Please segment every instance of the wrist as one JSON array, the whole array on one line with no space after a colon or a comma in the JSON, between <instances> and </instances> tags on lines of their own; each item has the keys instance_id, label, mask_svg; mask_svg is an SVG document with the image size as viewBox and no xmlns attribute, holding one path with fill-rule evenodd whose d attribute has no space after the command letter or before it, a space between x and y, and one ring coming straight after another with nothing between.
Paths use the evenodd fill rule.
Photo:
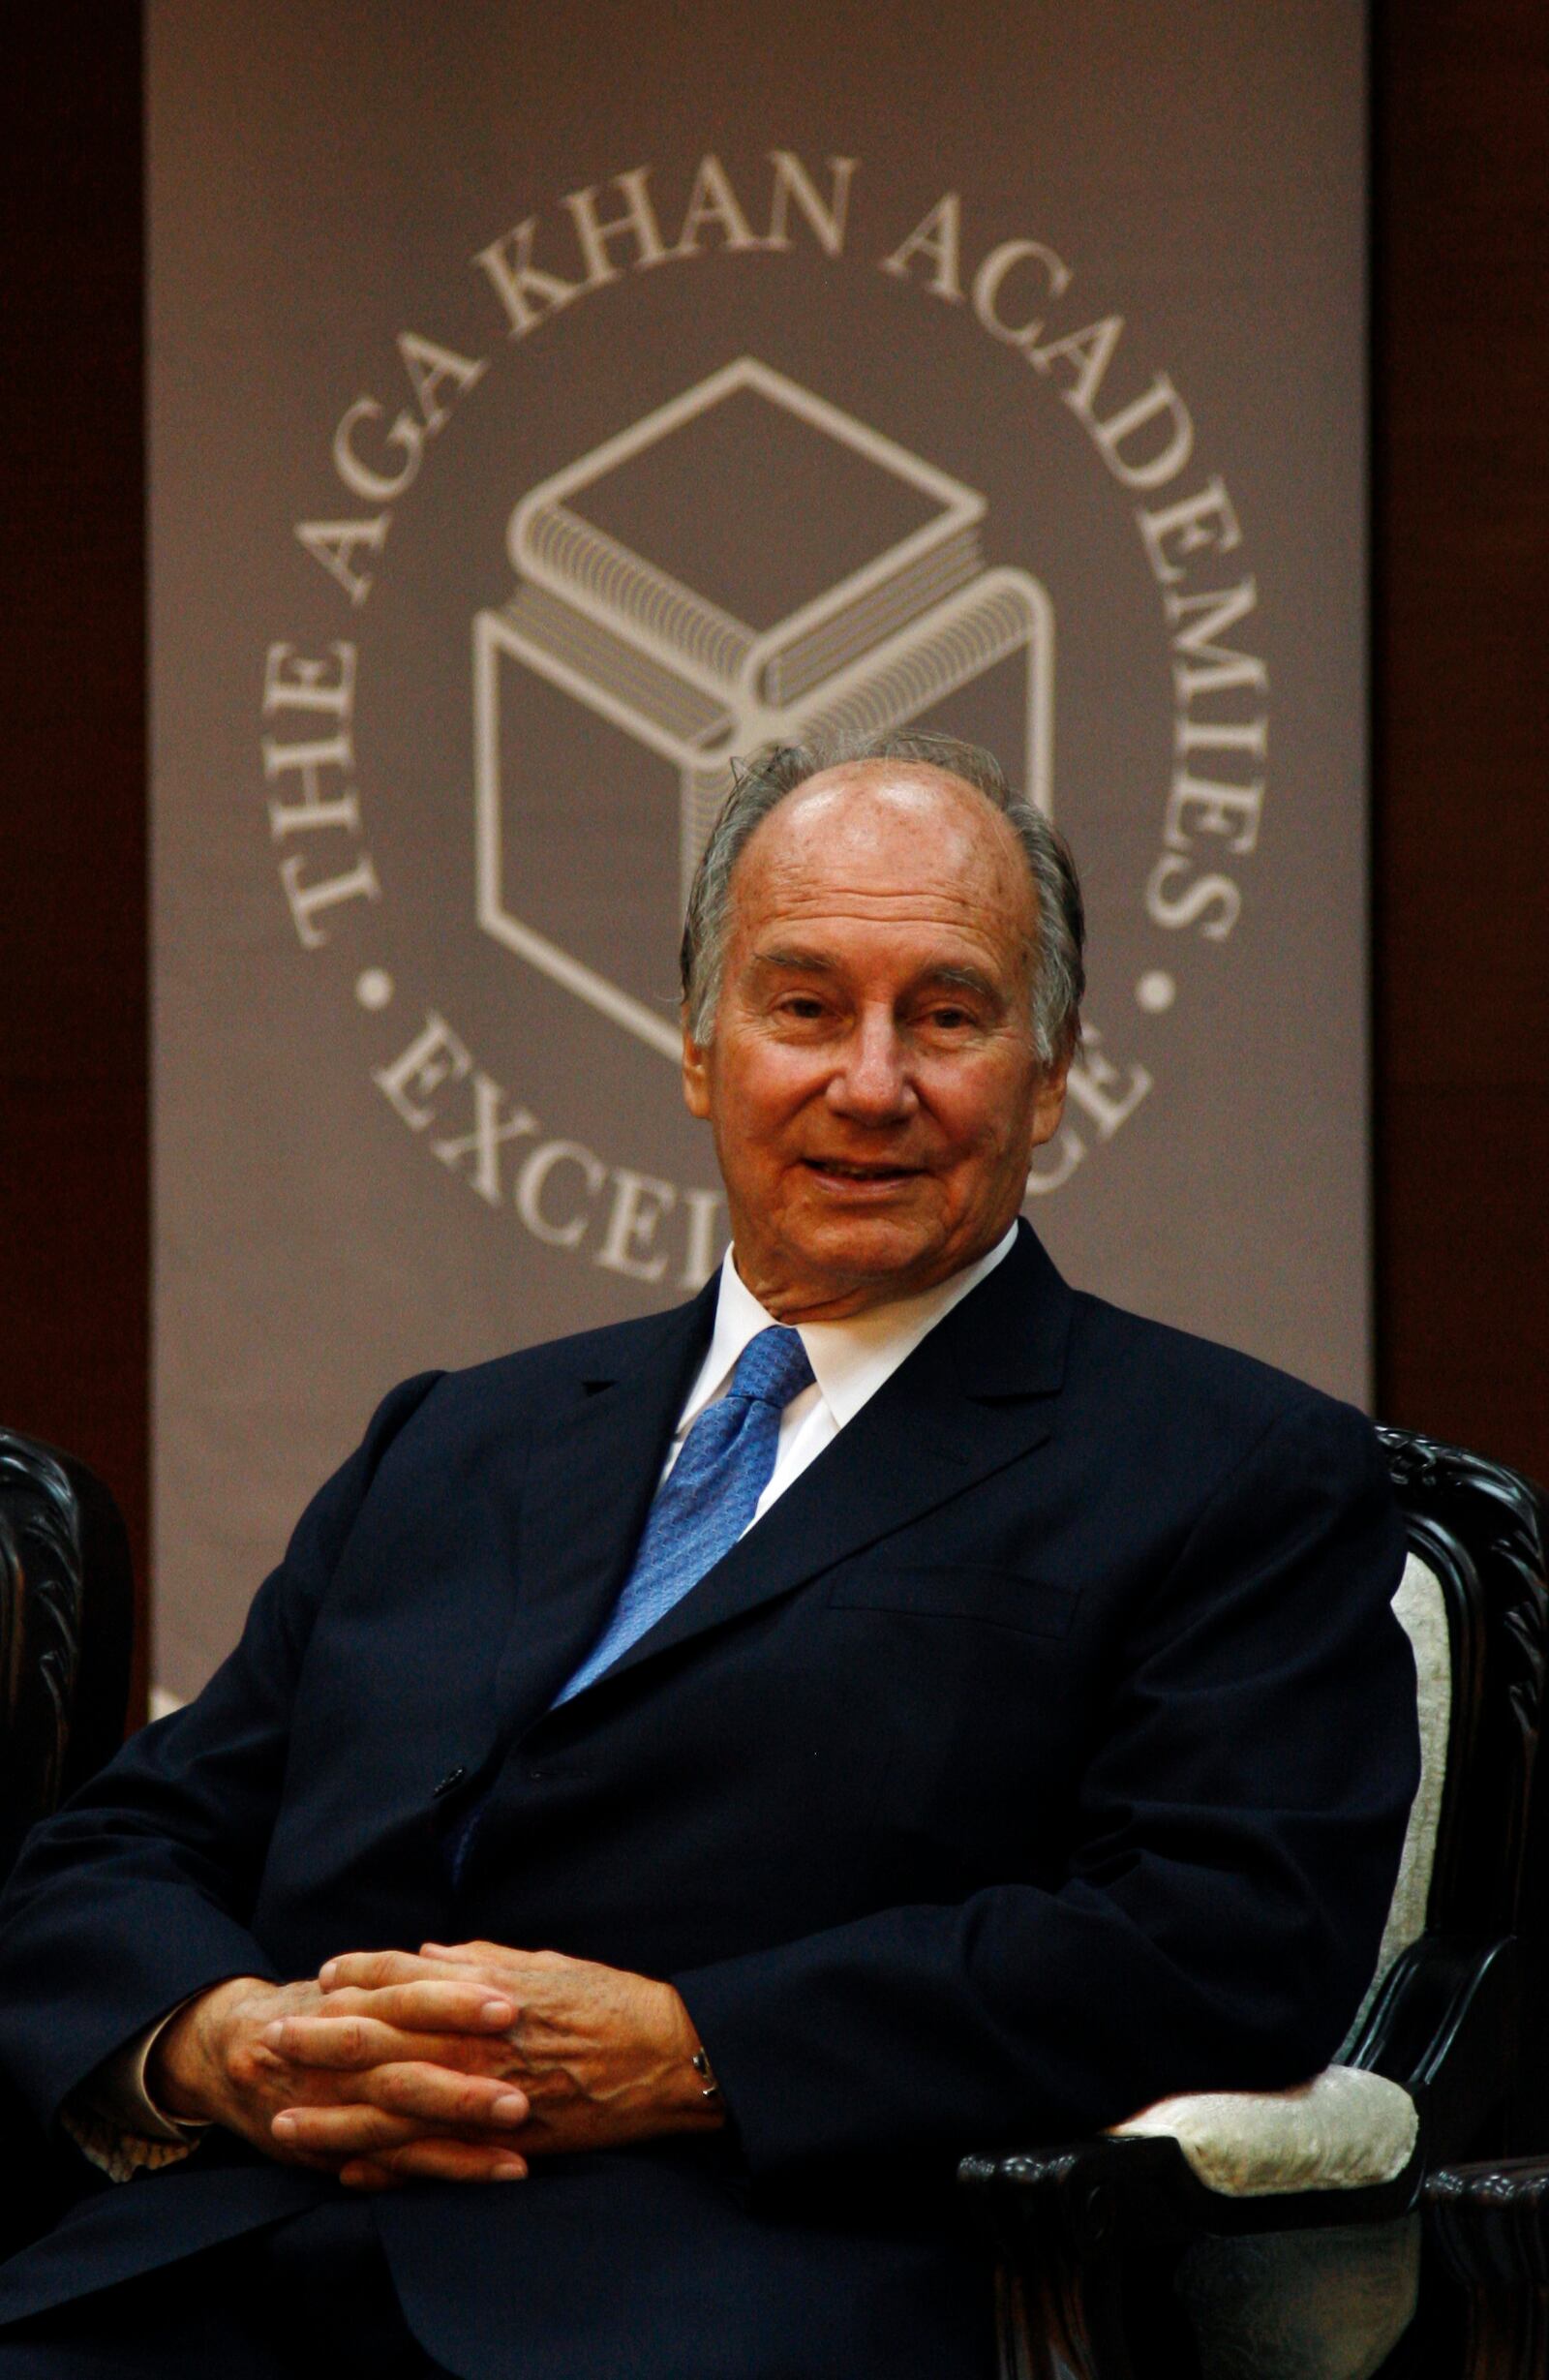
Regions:
<instances>
[{"instance_id":1,"label":"wrist","mask_svg":"<svg viewBox=\"0 0 1549 2380\"><path fill-rule=\"evenodd\" d=\"M254 1995L271 1989L261 1977L231 1977L195 1996L179 2009L157 2036L146 2061L144 2079L145 2092L155 2107L167 2117L179 2121L206 2122L220 2119L224 2097L225 2064L222 2048L235 2008L251 2001Z\"/></svg>"},{"instance_id":2,"label":"wrist","mask_svg":"<svg viewBox=\"0 0 1549 2380\"><path fill-rule=\"evenodd\" d=\"M724 2104L719 2084L713 2071L706 2051L701 2047L692 2054L690 2063L700 2088L700 2094L706 2112L719 2116L724 2115Z\"/></svg>"},{"instance_id":3,"label":"wrist","mask_svg":"<svg viewBox=\"0 0 1549 2380\"><path fill-rule=\"evenodd\" d=\"M673 2110L687 2125L719 2125L725 2121L724 2103L707 2053L685 2006L675 1988L669 1985L673 2045L671 2074Z\"/></svg>"}]
</instances>

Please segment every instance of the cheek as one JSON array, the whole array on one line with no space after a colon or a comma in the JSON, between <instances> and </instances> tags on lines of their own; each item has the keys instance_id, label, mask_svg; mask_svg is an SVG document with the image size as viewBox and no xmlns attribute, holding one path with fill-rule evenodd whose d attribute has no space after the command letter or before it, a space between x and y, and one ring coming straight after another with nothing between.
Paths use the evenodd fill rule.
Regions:
<instances>
[{"instance_id":1,"label":"cheek","mask_svg":"<svg viewBox=\"0 0 1549 2380\"><path fill-rule=\"evenodd\" d=\"M1037 1107L1020 1081L1013 1079L998 1083L990 1096L961 1099L938 1109L938 1119L959 1166L981 1190L997 1192L1006 1175L1022 1173L1041 1135L1036 1130Z\"/></svg>"},{"instance_id":2,"label":"cheek","mask_svg":"<svg viewBox=\"0 0 1549 2380\"><path fill-rule=\"evenodd\" d=\"M995 1158L1019 1143L1028 1129L1030 1103L1020 1081L1010 1073L949 1090L937 1112L950 1138L966 1155L983 1160Z\"/></svg>"},{"instance_id":3,"label":"cheek","mask_svg":"<svg viewBox=\"0 0 1549 2380\"><path fill-rule=\"evenodd\" d=\"M739 1067L735 1080L728 1083L721 1109L732 1136L766 1148L778 1141L799 1115L822 1094L824 1077L804 1053L772 1048L759 1053L757 1058Z\"/></svg>"},{"instance_id":4,"label":"cheek","mask_svg":"<svg viewBox=\"0 0 1549 2380\"><path fill-rule=\"evenodd\" d=\"M789 1107L768 1097L766 1084L756 1095L751 1086L719 1104L713 1121L717 1156L724 1176L731 1185L757 1186L761 1198L771 1197L783 1166L788 1162L791 1138L786 1128Z\"/></svg>"}]
</instances>

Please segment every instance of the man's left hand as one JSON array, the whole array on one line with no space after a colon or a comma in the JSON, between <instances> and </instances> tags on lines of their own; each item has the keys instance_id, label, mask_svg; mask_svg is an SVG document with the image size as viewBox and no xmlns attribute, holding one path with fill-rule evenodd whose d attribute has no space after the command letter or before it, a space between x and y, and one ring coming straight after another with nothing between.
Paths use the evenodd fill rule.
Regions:
<instances>
[{"instance_id":1,"label":"man's left hand","mask_svg":"<svg viewBox=\"0 0 1549 2380\"><path fill-rule=\"evenodd\" d=\"M413 1998L404 1987L430 1981L470 1981L514 2004L517 2016L502 2033L435 2031L418 2044L422 2061L516 2085L531 2104L530 2119L511 2141L524 2156L615 2146L670 2131L716 2128L724 2120L691 2062L700 2044L683 2003L670 1984L551 1951L529 1952L477 1940L453 1946L425 1943L418 1956L401 1952L349 1953L328 1962L320 1971L323 2012L282 2020L272 2046L293 2064L354 2072L404 2055ZM298 2149L347 2154L339 2178L349 2185L372 2189L442 2172L442 2143L421 2137L354 2156L349 2108L298 2106L289 2111Z\"/></svg>"}]
</instances>

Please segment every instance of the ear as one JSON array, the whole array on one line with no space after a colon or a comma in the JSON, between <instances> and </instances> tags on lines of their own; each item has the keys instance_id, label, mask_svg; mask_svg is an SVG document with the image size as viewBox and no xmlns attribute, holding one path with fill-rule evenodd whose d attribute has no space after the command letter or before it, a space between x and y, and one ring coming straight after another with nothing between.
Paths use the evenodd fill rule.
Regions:
<instances>
[{"instance_id":1,"label":"ear","mask_svg":"<svg viewBox=\"0 0 1549 2380\"><path fill-rule=\"evenodd\" d=\"M700 1120L707 1120L711 1114L711 1053L695 1042L684 1023L683 1034L682 1081L684 1102L691 1115Z\"/></svg>"},{"instance_id":2,"label":"ear","mask_svg":"<svg viewBox=\"0 0 1549 2380\"><path fill-rule=\"evenodd\" d=\"M1037 1147L1048 1142L1059 1128L1064 1111L1068 1074L1072 1060L1071 1053L1067 1053L1048 1068L1042 1076L1036 1095L1030 1147Z\"/></svg>"}]
</instances>

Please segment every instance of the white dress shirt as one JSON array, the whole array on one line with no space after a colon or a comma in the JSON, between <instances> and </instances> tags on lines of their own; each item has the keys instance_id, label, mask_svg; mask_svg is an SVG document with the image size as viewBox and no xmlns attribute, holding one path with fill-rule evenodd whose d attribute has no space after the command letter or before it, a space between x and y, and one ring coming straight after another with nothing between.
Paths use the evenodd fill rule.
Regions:
<instances>
[{"instance_id":1,"label":"white dress shirt","mask_svg":"<svg viewBox=\"0 0 1549 2380\"><path fill-rule=\"evenodd\" d=\"M813 1383L783 1409L774 1470L754 1511L755 1522L863 1408L936 1325L1006 1258L1016 1240L1016 1224L978 1261L925 1292L868 1309L845 1320L797 1325L814 1375ZM709 1349L681 1415L662 1477L668 1476L695 1419L726 1392L736 1364L747 1343L775 1321L741 1280L730 1247L722 1263L715 1321Z\"/></svg>"}]
</instances>

